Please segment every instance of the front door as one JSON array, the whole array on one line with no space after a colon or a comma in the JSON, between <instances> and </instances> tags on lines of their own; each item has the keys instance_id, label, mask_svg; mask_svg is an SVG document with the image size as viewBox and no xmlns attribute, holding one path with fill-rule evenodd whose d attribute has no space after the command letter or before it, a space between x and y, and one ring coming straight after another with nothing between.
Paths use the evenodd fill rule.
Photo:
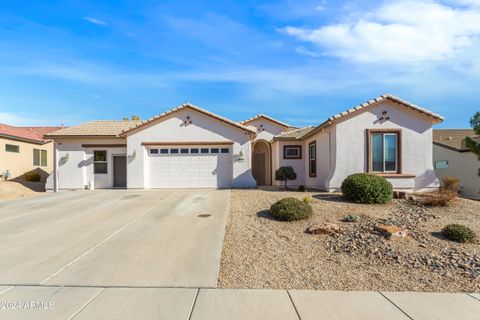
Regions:
<instances>
[{"instance_id":1,"label":"front door","mask_svg":"<svg viewBox=\"0 0 480 320\"><path fill-rule=\"evenodd\" d=\"M127 178L126 156L114 156L113 159L114 187L117 188L126 188L127 184L126 182Z\"/></svg>"},{"instance_id":2,"label":"front door","mask_svg":"<svg viewBox=\"0 0 480 320\"><path fill-rule=\"evenodd\" d=\"M265 153L253 153L253 160L252 173L257 183L257 185L266 185L266 176L265 163L266 157Z\"/></svg>"}]
</instances>

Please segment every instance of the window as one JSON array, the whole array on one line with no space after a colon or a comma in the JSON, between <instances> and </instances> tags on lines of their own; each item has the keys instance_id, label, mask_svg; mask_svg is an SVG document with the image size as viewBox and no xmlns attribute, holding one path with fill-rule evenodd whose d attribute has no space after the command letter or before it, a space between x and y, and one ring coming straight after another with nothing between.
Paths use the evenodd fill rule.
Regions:
<instances>
[{"instance_id":1,"label":"window","mask_svg":"<svg viewBox=\"0 0 480 320\"><path fill-rule=\"evenodd\" d=\"M47 151L45 150L41 150L41 166L47 166Z\"/></svg>"},{"instance_id":2,"label":"window","mask_svg":"<svg viewBox=\"0 0 480 320\"><path fill-rule=\"evenodd\" d=\"M158 154L159 152L159 150L157 149L150 149L150 154Z\"/></svg>"},{"instance_id":3,"label":"window","mask_svg":"<svg viewBox=\"0 0 480 320\"><path fill-rule=\"evenodd\" d=\"M183 154L188 154L189 153L189 149L187 148L184 148L180 149L180 152Z\"/></svg>"},{"instance_id":4,"label":"window","mask_svg":"<svg viewBox=\"0 0 480 320\"><path fill-rule=\"evenodd\" d=\"M209 149L207 148L201 148L201 153L204 154L208 154L209 153Z\"/></svg>"},{"instance_id":5,"label":"window","mask_svg":"<svg viewBox=\"0 0 480 320\"><path fill-rule=\"evenodd\" d=\"M400 133L399 131L386 131L384 132L371 132L370 134L369 167L372 172L400 173L399 141Z\"/></svg>"},{"instance_id":6,"label":"window","mask_svg":"<svg viewBox=\"0 0 480 320\"><path fill-rule=\"evenodd\" d=\"M285 145L284 148L284 159L301 159L301 146L289 146Z\"/></svg>"},{"instance_id":7,"label":"window","mask_svg":"<svg viewBox=\"0 0 480 320\"><path fill-rule=\"evenodd\" d=\"M40 166L40 150L38 149L33 149L33 165L36 166Z\"/></svg>"},{"instance_id":8,"label":"window","mask_svg":"<svg viewBox=\"0 0 480 320\"><path fill-rule=\"evenodd\" d=\"M315 141L309 144L309 176L312 177L316 177L316 143Z\"/></svg>"},{"instance_id":9,"label":"window","mask_svg":"<svg viewBox=\"0 0 480 320\"><path fill-rule=\"evenodd\" d=\"M160 149L160 154L168 154L168 149Z\"/></svg>"},{"instance_id":10,"label":"window","mask_svg":"<svg viewBox=\"0 0 480 320\"><path fill-rule=\"evenodd\" d=\"M221 148L221 153L225 154L228 153L229 153L229 148Z\"/></svg>"},{"instance_id":11,"label":"window","mask_svg":"<svg viewBox=\"0 0 480 320\"><path fill-rule=\"evenodd\" d=\"M108 170L107 169L108 165L107 160L107 151L94 151L94 173L97 174L106 174Z\"/></svg>"},{"instance_id":12,"label":"window","mask_svg":"<svg viewBox=\"0 0 480 320\"><path fill-rule=\"evenodd\" d=\"M211 148L210 152L213 154L218 154L219 153L219 149L217 148Z\"/></svg>"},{"instance_id":13,"label":"window","mask_svg":"<svg viewBox=\"0 0 480 320\"><path fill-rule=\"evenodd\" d=\"M448 160L443 160L439 161L435 161L434 166L435 169L446 169L449 167L449 163Z\"/></svg>"},{"instance_id":14,"label":"window","mask_svg":"<svg viewBox=\"0 0 480 320\"><path fill-rule=\"evenodd\" d=\"M178 154L179 152L179 150L177 149L170 149L170 154Z\"/></svg>"},{"instance_id":15,"label":"window","mask_svg":"<svg viewBox=\"0 0 480 320\"><path fill-rule=\"evenodd\" d=\"M10 152L19 153L19 146L17 145L6 144L5 146L5 150L6 152Z\"/></svg>"},{"instance_id":16,"label":"window","mask_svg":"<svg viewBox=\"0 0 480 320\"><path fill-rule=\"evenodd\" d=\"M193 154L198 154L199 153L199 149L197 148L192 148L191 150L190 148L190 153Z\"/></svg>"}]
</instances>

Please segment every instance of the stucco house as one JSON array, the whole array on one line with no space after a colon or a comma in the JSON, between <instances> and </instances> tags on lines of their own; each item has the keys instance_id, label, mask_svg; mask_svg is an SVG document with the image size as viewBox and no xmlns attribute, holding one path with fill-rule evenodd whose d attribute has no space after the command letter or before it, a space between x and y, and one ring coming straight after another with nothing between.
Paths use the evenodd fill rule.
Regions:
<instances>
[{"instance_id":1,"label":"stucco house","mask_svg":"<svg viewBox=\"0 0 480 320\"><path fill-rule=\"evenodd\" d=\"M44 139L44 134L61 129L63 127L24 127L12 126L0 123L0 175L8 170L12 179L17 177L29 171L37 169L46 176L52 173L53 169L53 140Z\"/></svg>"},{"instance_id":2,"label":"stucco house","mask_svg":"<svg viewBox=\"0 0 480 320\"><path fill-rule=\"evenodd\" d=\"M480 136L476 135L472 129L441 129L437 130L433 130L433 155L435 172L439 179L448 176L453 176L460 179L460 194L465 197L476 199L480 199L480 177L478 174L480 166L480 162L477 156L466 147L465 138L468 136L480 142Z\"/></svg>"},{"instance_id":3,"label":"stucco house","mask_svg":"<svg viewBox=\"0 0 480 320\"><path fill-rule=\"evenodd\" d=\"M397 190L420 190L438 187L438 180L435 175L432 162L432 125L442 121L443 117L432 112L390 95L384 95L331 117L318 126L295 128L283 122L262 114L241 122L228 119L191 104L184 104L145 121L94 121L50 133L46 137L55 140L56 167L50 186L61 189L84 188L92 184L97 188L143 188L198 187L239 188L281 184L274 180L274 171L281 166L291 165L297 173L297 180L289 182L291 186L301 185L331 191L339 190L342 182L348 175L359 172L371 172L386 177Z\"/></svg>"}]
</instances>

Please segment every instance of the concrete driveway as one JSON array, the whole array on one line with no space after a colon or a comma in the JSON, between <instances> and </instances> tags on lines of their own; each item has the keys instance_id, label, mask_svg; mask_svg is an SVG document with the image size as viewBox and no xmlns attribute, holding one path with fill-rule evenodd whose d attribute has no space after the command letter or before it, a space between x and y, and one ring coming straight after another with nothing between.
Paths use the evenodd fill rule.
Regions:
<instances>
[{"instance_id":1,"label":"concrete driveway","mask_svg":"<svg viewBox=\"0 0 480 320\"><path fill-rule=\"evenodd\" d=\"M107 190L64 192L43 197L0 203L0 286L19 285L96 286L104 287L216 287L230 190L192 189L171 190Z\"/></svg>"}]
</instances>

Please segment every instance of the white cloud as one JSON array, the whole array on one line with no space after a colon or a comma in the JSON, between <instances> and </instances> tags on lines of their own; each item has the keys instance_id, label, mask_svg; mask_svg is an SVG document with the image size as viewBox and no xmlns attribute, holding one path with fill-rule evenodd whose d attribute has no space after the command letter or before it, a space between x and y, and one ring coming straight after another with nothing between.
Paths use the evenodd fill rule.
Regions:
<instances>
[{"instance_id":1,"label":"white cloud","mask_svg":"<svg viewBox=\"0 0 480 320\"><path fill-rule=\"evenodd\" d=\"M468 5L459 8L426 0L420 1L397 1L386 1L372 12L359 13L353 14L354 20L336 24L326 25L316 29L301 28L288 26L282 31L305 42L313 43L323 50L326 54L354 61L371 63L376 62L411 63L433 61L442 61L453 57L469 49L480 36L480 8L474 6L463 1Z\"/></svg>"},{"instance_id":2,"label":"white cloud","mask_svg":"<svg viewBox=\"0 0 480 320\"><path fill-rule=\"evenodd\" d=\"M4 112L0 112L0 123L2 123L13 126L42 126L51 125L55 121L45 119L41 119L36 115L26 115L19 113ZM53 125L58 125L57 123Z\"/></svg>"},{"instance_id":3,"label":"white cloud","mask_svg":"<svg viewBox=\"0 0 480 320\"><path fill-rule=\"evenodd\" d=\"M87 21L93 24L102 26L106 26L107 24L106 22L97 18L92 18L94 17L85 16L87 17L83 17L83 20Z\"/></svg>"},{"instance_id":4,"label":"white cloud","mask_svg":"<svg viewBox=\"0 0 480 320\"><path fill-rule=\"evenodd\" d=\"M315 58L319 57L320 55L319 53L314 51L310 50L303 46L299 46L295 48L295 51L300 54L308 56Z\"/></svg>"}]
</instances>

